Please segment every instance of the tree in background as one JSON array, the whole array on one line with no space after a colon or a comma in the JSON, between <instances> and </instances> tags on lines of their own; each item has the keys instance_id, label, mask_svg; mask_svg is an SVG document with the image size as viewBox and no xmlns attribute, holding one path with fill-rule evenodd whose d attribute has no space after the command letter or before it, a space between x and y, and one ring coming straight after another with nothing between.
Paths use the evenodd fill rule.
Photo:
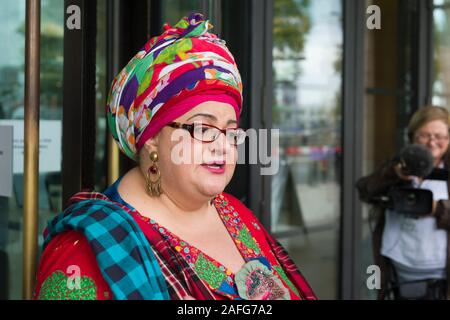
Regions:
<instances>
[{"instance_id":1,"label":"tree in background","mask_svg":"<svg viewBox=\"0 0 450 320\"><path fill-rule=\"evenodd\" d=\"M274 0L274 17L273 21L274 27L273 35L274 49L274 59L291 59L295 60L301 58L303 53L305 38L311 27L310 18L308 12L310 4L310 0Z\"/></svg>"},{"instance_id":2,"label":"tree in background","mask_svg":"<svg viewBox=\"0 0 450 320\"><path fill-rule=\"evenodd\" d=\"M442 9L434 9L436 12L435 17L440 17L440 19L434 18L434 48L433 65L434 69L433 76L433 95L435 99L433 102L449 109L450 109L450 37L448 36L450 28L450 9L440 8Z\"/></svg>"},{"instance_id":3,"label":"tree in background","mask_svg":"<svg viewBox=\"0 0 450 320\"><path fill-rule=\"evenodd\" d=\"M40 78L41 82L41 119L60 119L62 112L63 78L64 50L64 1L58 0L42 0L41 27L41 62L40 66L41 70L41 74ZM18 28L18 33L25 34L25 26L24 23Z\"/></svg>"},{"instance_id":4,"label":"tree in background","mask_svg":"<svg viewBox=\"0 0 450 320\"><path fill-rule=\"evenodd\" d=\"M282 114L290 111L293 106L289 106L283 101L286 100L285 94L290 94L281 88L286 88L286 83L294 84L301 72L299 64L299 60L303 59L303 55L305 39L311 28L311 23L309 14L310 0L274 0L274 6L273 29L273 52L274 66L273 71L275 83L274 88L273 122L279 126L283 121ZM281 90L277 96L276 90Z\"/></svg>"}]
</instances>

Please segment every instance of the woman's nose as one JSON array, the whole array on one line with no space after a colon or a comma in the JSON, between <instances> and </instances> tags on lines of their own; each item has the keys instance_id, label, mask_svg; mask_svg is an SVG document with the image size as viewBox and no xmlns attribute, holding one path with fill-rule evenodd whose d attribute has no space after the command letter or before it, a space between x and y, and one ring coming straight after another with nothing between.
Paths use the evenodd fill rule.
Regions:
<instances>
[{"instance_id":1,"label":"woman's nose","mask_svg":"<svg viewBox=\"0 0 450 320\"><path fill-rule=\"evenodd\" d=\"M231 146L229 142L227 140L226 136L222 131L217 138L217 139L212 142L211 145L211 150L215 152L219 155L221 155L229 153L229 149Z\"/></svg>"}]
</instances>

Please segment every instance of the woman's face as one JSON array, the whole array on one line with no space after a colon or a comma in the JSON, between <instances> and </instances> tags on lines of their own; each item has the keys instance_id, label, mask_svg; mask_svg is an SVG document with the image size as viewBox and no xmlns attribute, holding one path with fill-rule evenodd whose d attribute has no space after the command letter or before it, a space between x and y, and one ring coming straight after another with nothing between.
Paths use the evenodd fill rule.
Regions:
<instances>
[{"instance_id":1,"label":"woman's face","mask_svg":"<svg viewBox=\"0 0 450 320\"><path fill-rule=\"evenodd\" d=\"M427 123L417 130L414 136L414 142L426 146L430 151L434 159L436 165L440 161L447 150L449 145L449 130L448 126L443 121L439 120L435 120Z\"/></svg>"},{"instance_id":2,"label":"woman's face","mask_svg":"<svg viewBox=\"0 0 450 320\"><path fill-rule=\"evenodd\" d=\"M198 199L211 198L223 191L232 178L237 160L237 147L228 142L224 134L220 134L214 142L204 142L194 139L187 130L174 128L167 126L162 129L158 138L158 152L161 160L159 162L163 192L170 194L176 192L192 199ZM237 127L235 110L230 104L210 101L199 105L174 121L181 124L198 124L211 125L221 129L233 128Z\"/></svg>"}]
</instances>

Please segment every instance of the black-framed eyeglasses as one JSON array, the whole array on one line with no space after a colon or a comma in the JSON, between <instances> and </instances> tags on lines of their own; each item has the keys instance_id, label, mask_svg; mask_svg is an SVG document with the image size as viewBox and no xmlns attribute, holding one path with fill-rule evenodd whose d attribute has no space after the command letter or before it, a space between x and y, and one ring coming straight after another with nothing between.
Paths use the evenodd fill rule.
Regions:
<instances>
[{"instance_id":1,"label":"black-framed eyeglasses","mask_svg":"<svg viewBox=\"0 0 450 320\"><path fill-rule=\"evenodd\" d=\"M234 146L241 144L245 141L246 135L246 131L241 128L233 128L221 129L212 125L198 123L190 124L184 124L176 122L173 122L166 125L173 128L188 130L187 131L190 133L191 137L199 141L207 143L211 143L216 140L217 140L221 133L225 135L229 143Z\"/></svg>"}]
</instances>

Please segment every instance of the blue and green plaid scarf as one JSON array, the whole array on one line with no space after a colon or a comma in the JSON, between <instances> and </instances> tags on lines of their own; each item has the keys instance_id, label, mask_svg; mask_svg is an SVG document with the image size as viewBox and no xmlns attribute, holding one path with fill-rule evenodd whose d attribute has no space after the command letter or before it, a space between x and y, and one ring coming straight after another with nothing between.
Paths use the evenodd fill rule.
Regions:
<instances>
[{"instance_id":1,"label":"blue and green plaid scarf","mask_svg":"<svg viewBox=\"0 0 450 320\"><path fill-rule=\"evenodd\" d=\"M83 234L87 239L96 257L97 262L104 278L110 287L116 300L166 300L170 299L164 277L147 239L130 214L122 208L109 201L94 199L90 199L74 203L62 213L49 222L44 247L58 234L68 230L74 230Z\"/></svg>"}]
</instances>

